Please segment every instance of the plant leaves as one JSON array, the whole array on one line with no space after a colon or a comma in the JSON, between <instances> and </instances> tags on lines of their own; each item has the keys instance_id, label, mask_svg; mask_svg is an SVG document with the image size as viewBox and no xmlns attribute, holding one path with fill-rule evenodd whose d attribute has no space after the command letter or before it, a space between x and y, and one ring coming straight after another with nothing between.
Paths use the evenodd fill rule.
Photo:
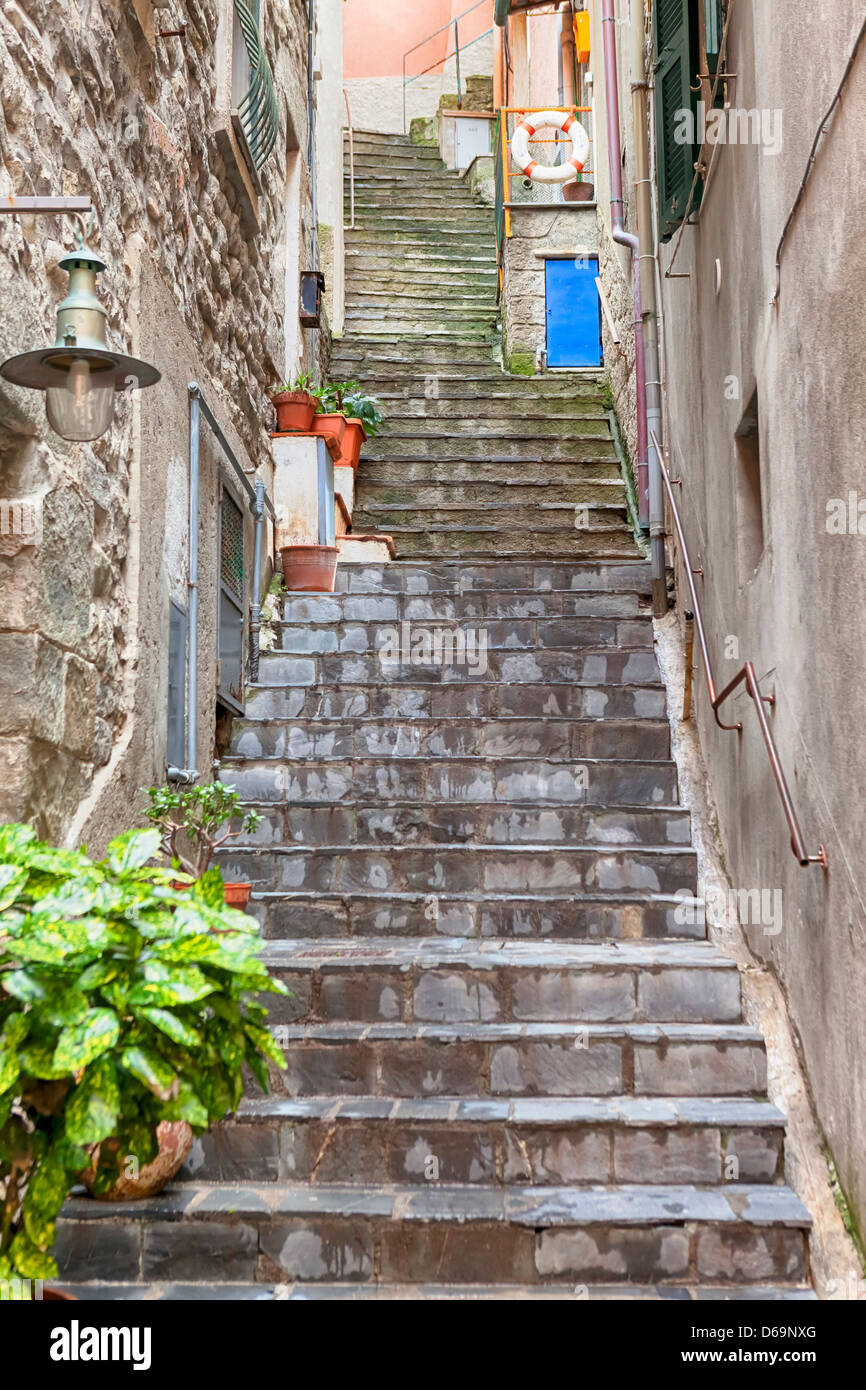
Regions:
<instances>
[{"instance_id":1,"label":"plant leaves","mask_svg":"<svg viewBox=\"0 0 866 1390\"><path fill-rule=\"evenodd\" d=\"M67 1026L62 1030L54 1056L54 1067L71 1072L77 1072L116 1043L120 1033L120 1022L114 1010L107 1008L99 1008L91 1011L83 1022Z\"/></svg>"},{"instance_id":2,"label":"plant leaves","mask_svg":"<svg viewBox=\"0 0 866 1390\"><path fill-rule=\"evenodd\" d=\"M121 1064L147 1088L160 1099L168 1099L177 1080L176 1074L172 1067L155 1053L142 1047L130 1047L125 1049L121 1055Z\"/></svg>"},{"instance_id":3,"label":"plant leaves","mask_svg":"<svg viewBox=\"0 0 866 1390\"><path fill-rule=\"evenodd\" d=\"M133 829L113 839L108 845L107 863L110 870L115 874L122 875L142 867L159 852L162 839L160 831L156 829Z\"/></svg>"},{"instance_id":4,"label":"plant leaves","mask_svg":"<svg viewBox=\"0 0 866 1390\"><path fill-rule=\"evenodd\" d=\"M12 1047L0 1046L0 1094L10 1089L17 1080L20 1074L20 1061L17 1053Z\"/></svg>"},{"instance_id":5,"label":"plant leaves","mask_svg":"<svg viewBox=\"0 0 866 1390\"><path fill-rule=\"evenodd\" d=\"M28 878L28 872L26 868L20 867L8 864L0 864L0 911L4 910L13 903L18 896L21 889L26 883Z\"/></svg>"},{"instance_id":6,"label":"plant leaves","mask_svg":"<svg viewBox=\"0 0 866 1390\"><path fill-rule=\"evenodd\" d=\"M101 1057L86 1070L84 1077L68 1099L65 1112L65 1130L67 1139L74 1145L88 1145L100 1142L114 1133L120 1108L120 1095L115 1066L109 1057Z\"/></svg>"},{"instance_id":7,"label":"plant leaves","mask_svg":"<svg viewBox=\"0 0 866 1390\"><path fill-rule=\"evenodd\" d=\"M202 1035L167 1009L147 1007L139 1009L139 1014L178 1044L197 1048L202 1045Z\"/></svg>"},{"instance_id":8,"label":"plant leaves","mask_svg":"<svg viewBox=\"0 0 866 1390\"><path fill-rule=\"evenodd\" d=\"M132 1007L142 1006L169 1007L179 1004L196 1002L214 991L216 987L196 966L184 967L168 965L156 960L147 960L144 969L145 980L134 987L129 996L129 1002Z\"/></svg>"},{"instance_id":9,"label":"plant leaves","mask_svg":"<svg viewBox=\"0 0 866 1390\"><path fill-rule=\"evenodd\" d=\"M10 1254L16 1270L21 1277L31 1279L47 1279L56 1277L58 1272L56 1261L32 1242L25 1230L20 1230L10 1246Z\"/></svg>"},{"instance_id":10,"label":"plant leaves","mask_svg":"<svg viewBox=\"0 0 866 1390\"><path fill-rule=\"evenodd\" d=\"M23 852L36 838L35 830L30 825L18 823L10 823L0 827L0 859L6 860L18 858Z\"/></svg>"}]
</instances>

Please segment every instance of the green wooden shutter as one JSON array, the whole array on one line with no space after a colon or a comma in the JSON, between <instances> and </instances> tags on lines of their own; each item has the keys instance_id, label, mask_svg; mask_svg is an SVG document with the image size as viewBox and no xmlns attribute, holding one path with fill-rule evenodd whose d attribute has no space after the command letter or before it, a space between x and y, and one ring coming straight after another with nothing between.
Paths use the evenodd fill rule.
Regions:
<instances>
[{"instance_id":1,"label":"green wooden shutter","mask_svg":"<svg viewBox=\"0 0 866 1390\"><path fill-rule=\"evenodd\" d=\"M698 34L696 0L656 0L654 15L656 66L656 125L660 234L662 241L669 240L684 218L700 143L682 142L682 134L688 129L682 115L691 109L696 126L698 94L691 90L697 74ZM693 205L698 205L701 188L699 183Z\"/></svg>"}]
</instances>

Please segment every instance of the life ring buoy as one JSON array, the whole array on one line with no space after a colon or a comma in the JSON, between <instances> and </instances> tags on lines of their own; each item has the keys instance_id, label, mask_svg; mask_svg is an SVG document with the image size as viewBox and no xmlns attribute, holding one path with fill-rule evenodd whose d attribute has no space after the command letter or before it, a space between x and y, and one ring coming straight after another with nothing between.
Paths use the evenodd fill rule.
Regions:
<instances>
[{"instance_id":1,"label":"life ring buoy","mask_svg":"<svg viewBox=\"0 0 866 1390\"><path fill-rule=\"evenodd\" d=\"M512 156L518 168L535 182L557 184L570 182L583 170L590 151L590 142L586 131L575 115L554 110L547 110L523 119L517 127L512 138ZM540 165L529 155L529 141L536 131L545 128L559 129L572 138L572 157L566 162L557 166Z\"/></svg>"}]
</instances>

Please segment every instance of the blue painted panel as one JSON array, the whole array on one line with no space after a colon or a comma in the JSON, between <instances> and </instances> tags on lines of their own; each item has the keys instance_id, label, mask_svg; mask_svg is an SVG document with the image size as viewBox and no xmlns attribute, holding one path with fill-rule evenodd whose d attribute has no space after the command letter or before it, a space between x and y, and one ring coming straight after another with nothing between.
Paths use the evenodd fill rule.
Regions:
<instances>
[{"instance_id":1,"label":"blue painted panel","mask_svg":"<svg viewBox=\"0 0 866 1390\"><path fill-rule=\"evenodd\" d=\"M545 262L546 280L547 363L549 367L588 367L602 365L601 343L600 303L595 279L598 274L598 262L596 258L575 259L549 259Z\"/></svg>"}]
</instances>

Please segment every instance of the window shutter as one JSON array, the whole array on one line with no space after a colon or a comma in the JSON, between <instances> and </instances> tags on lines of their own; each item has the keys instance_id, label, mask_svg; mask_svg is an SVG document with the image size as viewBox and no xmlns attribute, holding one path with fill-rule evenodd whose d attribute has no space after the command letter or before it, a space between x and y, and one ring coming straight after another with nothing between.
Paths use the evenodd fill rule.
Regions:
<instances>
[{"instance_id":1,"label":"window shutter","mask_svg":"<svg viewBox=\"0 0 866 1390\"><path fill-rule=\"evenodd\" d=\"M723 28L722 0L704 0L705 22L705 47L708 63L708 72L714 76L717 71L721 47L721 40Z\"/></svg>"},{"instance_id":2,"label":"window shutter","mask_svg":"<svg viewBox=\"0 0 866 1390\"><path fill-rule=\"evenodd\" d=\"M660 234L662 241L668 241L684 218L700 142L683 141L683 135L696 132L698 94L690 90L697 73L698 26L695 0L657 0L654 13L656 64L656 129L659 197ZM683 113L692 112L693 121L691 133ZM700 183L696 191L694 206L698 205L701 189Z\"/></svg>"},{"instance_id":3,"label":"window shutter","mask_svg":"<svg viewBox=\"0 0 866 1390\"><path fill-rule=\"evenodd\" d=\"M234 0L235 21L245 48L243 68L235 55L233 62L233 100L252 164L256 171L261 170L276 143L279 130L279 111L272 73L265 52L260 30L259 0ZM236 90L241 75L243 79L243 91Z\"/></svg>"}]
</instances>

